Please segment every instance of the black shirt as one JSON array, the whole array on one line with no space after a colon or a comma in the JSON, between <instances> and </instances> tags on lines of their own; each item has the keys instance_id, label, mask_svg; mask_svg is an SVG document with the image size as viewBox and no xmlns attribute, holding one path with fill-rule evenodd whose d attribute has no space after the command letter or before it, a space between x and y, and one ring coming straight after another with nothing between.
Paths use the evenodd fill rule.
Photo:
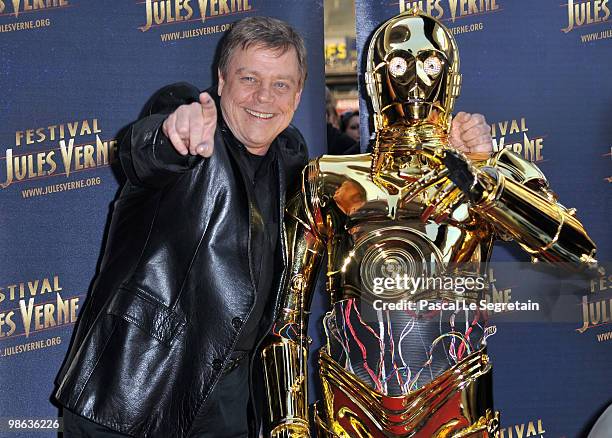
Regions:
<instances>
[{"instance_id":1,"label":"black shirt","mask_svg":"<svg viewBox=\"0 0 612 438\"><path fill-rule=\"evenodd\" d=\"M274 264L280 230L279 223L279 203L276 140L272 143L266 155L260 156L252 154L236 139L228 128L222 122L221 131L228 146L237 148L240 152L241 161L239 165L250 186L249 190L255 205L255 215L259 215L263 223L265 232L251 241L252 264L256 290L254 307L243 327L235 349L246 351L252 350L255 346L260 329L260 323L266 307L273 293L274 277L275 273Z\"/></svg>"}]
</instances>

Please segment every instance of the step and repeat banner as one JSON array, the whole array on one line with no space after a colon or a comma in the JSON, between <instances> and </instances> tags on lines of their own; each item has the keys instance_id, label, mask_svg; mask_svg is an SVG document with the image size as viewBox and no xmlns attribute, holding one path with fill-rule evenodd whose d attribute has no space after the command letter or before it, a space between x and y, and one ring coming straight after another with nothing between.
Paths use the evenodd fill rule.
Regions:
<instances>
[{"instance_id":1,"label":"step and repeat banner","mask_svg":"<svg viewBox=\"0 0 612 438\"><path fill-rule=\"evenodd\" d=\"M235 20L253 15L270 15L290 22L305 37L309 54L309 76L294 123L302 130L314 157L325 151L322 1L278 0L0 0L0 117L0 389L0 436L31 437L32 430L16 430L16 421L39 421L36 436L55 436L57 411L50 401L55 376L64 356L75 324L99 263L113 202L124 177L116 159L119 138L126 125L137 118L146 101L163 85L187 80L203 89L212 84L214 74L211 64L218 41ZM609 364L612 359L612 272L606 266L612 252L609 230L612 150L612 93L611 72L612 22L608 0L540 0L427 0L421 1L357 0L357 50L360 55L375 27L388 18L416 4L452 28L460 48L464 88L455 109L485 114L491 126L495 148L508 147L540 165L564 204L578 209L578 214L598 246L598 257L604 269L595 277L568 276L550 288L551 280L509 261L527 259L512 245L499 245L491 273L491 302L532 301L547 305L546 317L500 320L488 346L495 365L495 406L502 411L502 437L581 437L612 399ZM317 300L313 314L327 307ZM311 335L320 335L312 318Z\"/></svg>"},{"instance_id":2,"label":"step and repeat banner","mask_svg":"<svg viewBox=\"0 0 612 438\"><path fill-rule=\"evenodd\" d=\"M220 38L236 19L257 15L273 16L293 24L306 41L309 58L309 77L294 122L303 133L314 156L324 153L324 110L323 5L299 0L16 0L0 0L0 187L0 407L0 437L56 436L57 409L50 403L53 382L70 342L72 331L99 263L114 199L124 178L117 159L117 148L123 128L136 119L148 99L162 86L184 80L204 89L213 84L212 60ZM17 430L25 425L14 420L38 420L38 430Z\"/></svg>"},{"instance_id":3,"label":"step and repeat banner","mask_svg":"<svg viewBox=\"0 0 612 438\"><path fill-rule=\"evenodd\" d=\"M367 47L373 30L388 18L416 6L442 21L454 34L459 47L464 86L454 110L483 113L491 127L495 149L508 148L540 166L563 205L577 208L579 217L597 245L601 271L588 276L553 273L531 268L526 255L513 244L497 245L490 274L491 290L487 298L494 302L531 302L539 304L540 311L499 315L495 320L497 331L488 341L488 350L494 363L494 393L496 408L502 412L502 438L542 437L584 437L595 420L612 401L612 376L610 372L612 357L612 295L610 219L612 196L612 56L612 2L596 0L426 0L420 1L356 0L356 13L361 95L362 139L369 139L368 111L364 96L363 74Z\"/></svg>"}]
</instances>

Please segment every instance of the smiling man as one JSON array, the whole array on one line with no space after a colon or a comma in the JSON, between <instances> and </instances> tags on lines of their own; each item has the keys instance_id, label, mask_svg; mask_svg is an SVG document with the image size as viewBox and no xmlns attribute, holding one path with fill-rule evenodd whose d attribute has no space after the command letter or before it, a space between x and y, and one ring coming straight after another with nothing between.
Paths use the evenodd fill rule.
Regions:
<instances>
[{"instance_id":1,"label":"smiling man","mask_svg":"<svg viewBox=\"0 0 612 438\"><path fill-rule=\"evenodd\" d=\"M301 134L289 125L299 102L306 74L306 54L302 38L288 25L272 18L254 17L237 22L224 40L219 59L218 87L204 94L185 83L162 88L146 112L150 115L133 124L122 142L119 155L128 180L117 201L100 272L83 311L73 344L58 379L57 399L64 407L65 436L240 437L259 435L257 382L262 382L251 354L270 327L278 304L277 292L284 264L285 245L281 226L287 189L307 162L307 151Z\"/></svg>"}]
</instances>

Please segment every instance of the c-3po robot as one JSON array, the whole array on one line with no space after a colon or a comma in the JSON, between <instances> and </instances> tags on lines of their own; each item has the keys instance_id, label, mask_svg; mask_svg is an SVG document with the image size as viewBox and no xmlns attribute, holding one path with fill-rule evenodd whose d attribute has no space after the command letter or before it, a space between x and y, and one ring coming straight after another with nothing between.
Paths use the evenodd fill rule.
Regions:
<instances>
[{"instance_id":1,"label":"c-3po robot","mask_svg":"<svg viewBox=\"0 0 612 438\"><path fill-rule=\"evenodd\" d=\"M432 310L399 305L405 301L443 303L458 299L458 291L427 280L445 277L477 280L490 257L495 238L514 239L535 261L566 262L579 266L594 264L595 246L572 211L558 204L539 168L505 149L489 157L465 156L449 145L450 116L460 89L459 58L455 40L443 23L415 9L388 20L375 31L368 49L366 84L374 115L375 141L372 154L322 157L311 161L303 173L301 192L289 203L286 220L289 265L284 275L285 295L274 329L261 353L269 405L266 413L271 437L303 437L316 435L310 428L307 399L308 311L318 270L325 261L326 289L332 303L323 320L326 340L319 359L323 399L316 404L313 421L319 437L494 437L499 430L499 414L493 410L491 364L486 353L486 338L492 333L482 311ZM462 302L476 302L481 291L461 289ZM407 285L398 279L423 279Z\"/></svg>"}]
</instances>

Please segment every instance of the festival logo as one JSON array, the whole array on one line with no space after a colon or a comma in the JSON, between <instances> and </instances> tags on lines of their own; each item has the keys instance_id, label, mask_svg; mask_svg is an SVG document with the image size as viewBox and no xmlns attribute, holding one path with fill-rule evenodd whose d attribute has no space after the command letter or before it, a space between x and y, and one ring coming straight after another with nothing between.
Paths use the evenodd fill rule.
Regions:
<instances>
[{"instance_id":1,"label":"festival logo","mask_svg":"<svg viewBox=\"0 0 612 438\"><path fill-rule=\"evenodd\" d=\"M538 162L543 160L544 140L547 134L534 135L529 132L527 121L525 117L520 117L522 118L499 121L491 124L491 133L493 140L493 147L495 151L499 151L504 148L509 149L529 161Z\"/></svg>"},{"instance_id":2,"label":"festival logo","mask_svg":"<svg viewBox=\"0 0 612 438\"><path fill-rule=\"evenodd\" d=\"M503 303L510 303L512 300L512 287L502 287L498 284L495 272L495 268L490 267L488 271L489 292L484 295L485 302L494 304Z\"/></svg>"},{"instance_id":3,"label":"festival logo","mask_svg":"<svg viewBox=\"0 0 612 438\"><path fill-rule=\"evenodd\" d=\"M489 265L487 278L489 287L488 291L484 293L480 302L480 309L487 311L490 322L494 324L502 321L498 316L508 315L512 314L511 318L514 320L519 315L528 315L527 318L539 318L539 312L542 310L540 301L530 299L525 296L526 288L522 287L526 280L524 278L520 281L516 283L517 273L519 269L524 273L524 264L516 263L493 263ZM487 337L496 333L497 329L496 325L489 325L488 329ZM507 321L510 319L504 318L502 319Z\"/></svg>"},{"instance_id":4,"label":"festival logo","mask_svg":"<svg viewBox=\"0 0 612 438\"><path fill-rule=\"evenodd\" d=\"M103 139L101 127L97 118L52 124L43 127L20 129L14 133L14 146L7 148L4 156L0 156L0 165L3 169L0 173L0 191L28 182L63 176L67 179L75 174L111 165L117 159L117 141L113 139ZM29 188L21 190L22 198L29 198L58 192L84 188L101 184L100 177L96 177L60 182L55 184Z\"/></svg>"},{"instance_id":5,"label":"festival logo","mask_svg":"<svg viewBox=\"0 0 612 438\"><path fill-rule=\"evenodd\" d=\"M230 29L231 23L241 18L242 15L253 12L253 0L145 0L144 5L145 23L138 28L143 32L156 28L162 28L167 26L188 23L195 23L199 26L179 31L160 33L161 42L169 42L221 33ZM217 18L232 18L220 23Z\"/></svg>"},{"instance_id":6,"label":"festival logo","mask_svg":"<svg viewBox=\"0 0 612 438\"><path fill-rule=\"evenodd\" d=\"M32 30L51 26L53 22L47 15L50 11L70 7L72 4L67 0L0 0L0 33Z\"/></svg>"},{"instance_id":7,"label":"festival logo","mask_svg":"<svg viewBox=\"0 0 612 438\"><path fill-rule=\"evenodd\" d=\"M59 275L50 275L50 276L0 285L0 338L0 359L34 350L56 346L61 343L61 336L54 335L50 337L48 335L57 329L72 325L76 322L79 306L80 296L64 297L64 289ZM20 340L20 343L8 346L3 342L11 340ZM35 341L29 338L39 333L45 333L46 338L37 337Z\"/></svg>"},{"instance_id":8,"label":"festival logo","mask_svg":"<svg viewBox=\"0 0 612 438\"><path fill-rule=\"evenodd\" d=\"M582 318L582 326L576 329L576 332L583 334L592 329L602 327L609 329L612 322L612 284L612 275L606 272L606 268L600 265L599 272L599 276L590 280L590 290L581 299L580 309ZM595 330L597 342L602 343L608 341L612 341L612 330L601 330Z\"/></svg>"},{"instance_id":9,"label":"festival logo","mask_svg":"<svg viewBox=\"0 0 612 438\"><path fill-rule=\"evenodd\" d=\"M560 30L566 34L584 28L593 29L589 32L580 34L581 43L589 43L612 38L612 28L600 29L595 30L593 27L599 25L604 25L608 24L611 13L609 0L566 0L568 1L560 6L567 9L567 24Z\"/></svg>"},{"instance_id":10,"label":"festival logo","mask_svg":"<svg viewBox=\"0 0 612 438\"><path fill-rule=\"evenodd\" d=\"M544 438L546 431L543 424L542 419L538 419L524 423L523 423L501 428L499 434L499 438Z\"/></svg>"},{"instance_id":11,"label":"festival logo","mask_svg":"<svg viewBox=\"0 0 612 438\"><path fill-rule=\"evenodd\" d=\"M346 70L344 71L354 72L357 66L357 55L356 42L355 38L343 37L345 38L325 38L325 62L326 68L336 71Z\"/></svg>"},{"instance_id":12,"label":"festival logo","mask_svg":"<svg viewBox=\"0 0 612 438\"><path fill-rule=\"evenodd\" d=\"M452 33L456 35L471 32L484 30L484 23L481 21L455 26L457 20L466 18L479 17L484 15L501 11L501 0L400 0L399 5L399 13L416 8L446 23Z\"/></svg>"}]
</instances>

